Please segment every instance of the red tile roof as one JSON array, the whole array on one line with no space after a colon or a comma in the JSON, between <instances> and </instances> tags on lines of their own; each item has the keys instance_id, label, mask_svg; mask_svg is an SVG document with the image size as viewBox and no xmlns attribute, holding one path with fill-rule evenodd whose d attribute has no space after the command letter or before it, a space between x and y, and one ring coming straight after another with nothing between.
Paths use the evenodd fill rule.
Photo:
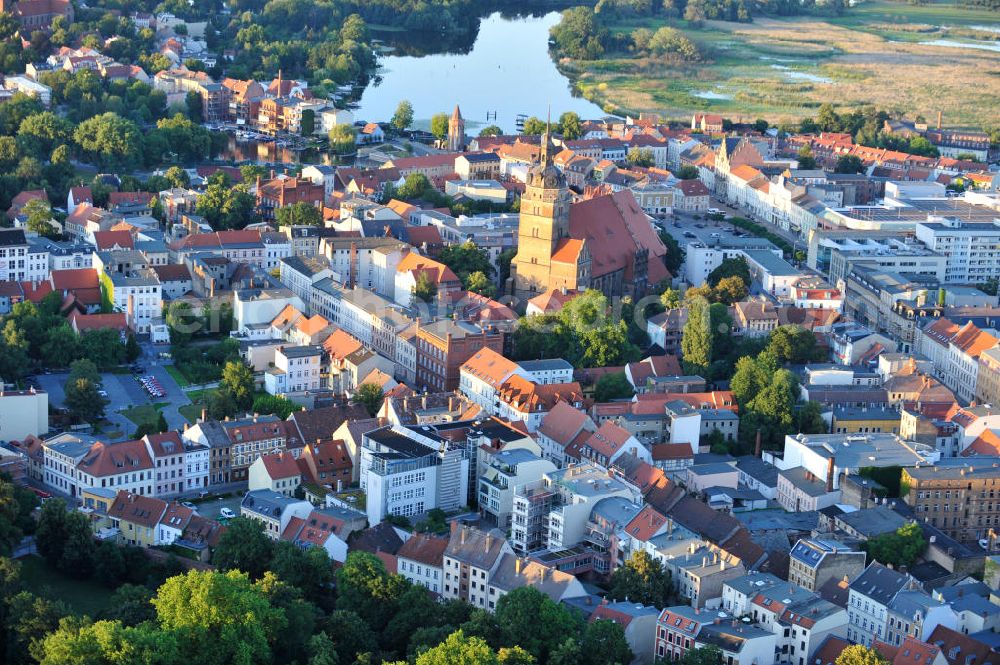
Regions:
<instances>
[{"instance_id":1,"label":"red tile roof","mask_svg":"<svg viewBox=\"0 0 1000 665\"><path fill-rule=\"evenodd\" d=\"M282 452L277 454L272 454L262 455L260 458L269 476L272 480L277 479L299 477L301 474L295 458L290 452Z\"/></svg>"}]
</instances>

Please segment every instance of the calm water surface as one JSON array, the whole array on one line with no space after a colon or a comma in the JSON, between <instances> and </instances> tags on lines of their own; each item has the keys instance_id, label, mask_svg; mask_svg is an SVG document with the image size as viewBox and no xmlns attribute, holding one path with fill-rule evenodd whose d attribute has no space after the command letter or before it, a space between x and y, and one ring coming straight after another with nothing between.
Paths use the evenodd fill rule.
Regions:
<instances>
[{"instance_id":1,"label":"calm water surface","mask_svg":"<svg viewBox=\"0 0 1000 665\"><path fill-rule=\"evenodd\" d=\"M585 99L572 96L569 81L558 71L548 52L549 29L560 20L558 11L543 16L509 18L496 13L482 20L477 38L470 52L462 54L448 53L422 56L388 55L380 58L380 81L375 81L363 92L355 118L373 121L388 121L401 99L408 99L414 106L415 126L426 127L432 115L439 112L450 113L456 103L460 105L469 135L475 135L474 127L494 123L509 133L515 132L515 121L518 114L544 118L549 104L555 117L565 111L574 111L584 118L596 118L605 115L599 107ZM393 33L374 33L391 45Z\"/></svg>"}]
</instances>

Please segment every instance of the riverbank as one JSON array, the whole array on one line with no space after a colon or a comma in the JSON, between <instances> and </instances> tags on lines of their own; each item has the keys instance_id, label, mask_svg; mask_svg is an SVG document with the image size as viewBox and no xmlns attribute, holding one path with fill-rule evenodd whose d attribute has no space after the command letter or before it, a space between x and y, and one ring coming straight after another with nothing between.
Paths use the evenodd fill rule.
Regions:
<instances>
[{"instance_id":1,"label":"riverbank","mask_svg":"<svg viewBox=\"0 0 1000 665\"><path fill-rule=\"evenodd\" d=\"M691 29L685 22L654 18L622 20L607 26L612 32L630 34L637 28L677 27L699 46L702 62L688 63L627 53L610 53L598 61L558 60L557 65L581 95L611 112L622 113L656 112L667 118L688 119L693 111L712 111L743 119L762 117L776 123L812 116L822 103L831 101L842 107L872 106L933 118L941 111L946 125L979 128L996 120L996 100L1000 98L1000 42L996 31L1000 14L941 3L919 6L879 1L852 8L842 17L757 18L750 24L709 21L700 29Z\"/></svg>"}]
</instances>

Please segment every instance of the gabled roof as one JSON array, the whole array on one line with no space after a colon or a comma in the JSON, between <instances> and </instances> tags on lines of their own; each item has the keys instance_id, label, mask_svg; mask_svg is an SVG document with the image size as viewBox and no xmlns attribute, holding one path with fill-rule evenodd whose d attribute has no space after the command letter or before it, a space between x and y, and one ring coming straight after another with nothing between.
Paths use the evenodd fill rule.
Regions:
<instances>
[{"instance_id":1,"label":"gabled roof","mask_svg":"<svg viewBox=\"0 0 1000 665\"><path fill-rule=\"evenodd\" d=\"M495 389L518 369L518 365L492 349L485 347L478 351L461 366L461 371L469 374L488 384Z\"/></svg>"},{"instance_id":2,"label":"gabled roof","mask_svg":"<svg viewBox=\"0 0 1000 665\"><path fill-rule=\"evenodd\" d=\"M397 556L422 563L426 565L439 568L443 566L444 553L449 543L449 538L437 536L430 534L416 533L397 551Z\"/></svg>"},{"instance_id":3,"label":"gabled roof","mask_svg":"<svg viewBox=\"0 0 1000 665\"><path fill-rule=\"evenodd\" d=\"M269 454L263 455L259 458L268 474L272 480L286 478L294 478L300 476L300 471L296 461L290 452L282 452L277 454Z\"/></svg>"},{"instance_id":4,"label":"gabled roof","mask_svg":"<svg viewBox=\"0 0 1000 665\"><path fill-rule=\"evenodd\" d=\"M630 433L620 426L609 420L602 424L585 443L585 448L590 450L597 454L610 459L619 452L626 443L632 438Z\"/></svg>"},{"instance_id":5,"label":"gabled roof","mask_svg":"<svg viewBox=\"0 0 1000 665\"><path fill-rule=\"evenodd\" d=\"M167 510L167 502L148 496L139 495L124 491L119 491L108 512L109 517L148 528L155 528L160 522Z\"/></svg>"},{"instance_id":6,"label":"gabled roof","mask_svg":"<svg viewBox=\"0 0 1000 665\"><path fill-rule=\"evenodd\" d=\"M571 443L576 436L583 430L593 431L596 427L588 415L567 402L558 402L544 417L538 429L539 432L558 444L565 446Z\"/></svg>"}]
</instances>

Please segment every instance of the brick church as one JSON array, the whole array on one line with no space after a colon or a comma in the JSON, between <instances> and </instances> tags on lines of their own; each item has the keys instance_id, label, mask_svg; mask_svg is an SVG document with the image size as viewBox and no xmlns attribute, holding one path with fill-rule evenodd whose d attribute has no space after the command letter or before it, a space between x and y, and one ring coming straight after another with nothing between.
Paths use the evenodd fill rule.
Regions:
<instances>
[{"instance_id":1,"label":"brick church","mask_svg":"<svg viewBox=\"0 0 1000 665\"><path fill-rule=\"evenodd\" d=\"M570 291L594 288L611 297L627 295L640 298L669 275L663 260L666 248L630 191L596 195L574 202L563 174L553 163L553 149L547 132L542 141L539 163L530 169L521 202L518 235L518 252L512 262L511 272L514 280L514 294L518 299L527 300L547 291L565 289Z\"/></svg>"}]
</instances>

